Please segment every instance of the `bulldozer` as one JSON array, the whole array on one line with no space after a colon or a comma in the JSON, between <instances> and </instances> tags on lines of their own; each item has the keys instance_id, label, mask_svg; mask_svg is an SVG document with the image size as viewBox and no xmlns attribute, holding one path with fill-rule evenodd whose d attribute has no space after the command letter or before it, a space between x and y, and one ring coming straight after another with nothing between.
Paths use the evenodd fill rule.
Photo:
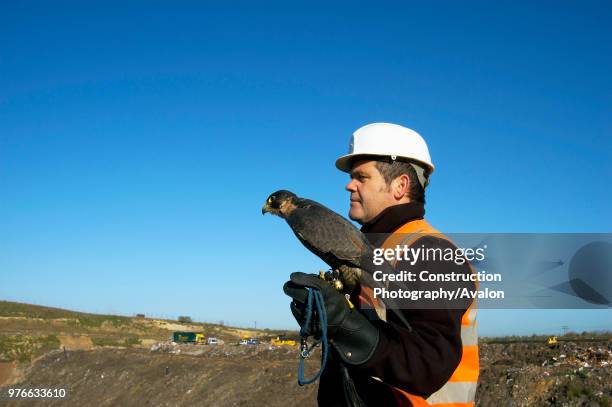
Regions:
<instances>
[{"instance_id":1,"label":"bulldozer","mask_svg":"<svg viewBox=\"0 0 612 407\"><path fill-rule=\"evenodd\" d=\"M272 341L272 345L275 346L294 346L298 343L294 340L289 338L283 335L279 335L281 336L277 336L277 338Z\"/></svg>"},{"instance_id":2,"label":"bulldozer","mask_svg":"<svg viewBox=\"0 0 612 407\"><path fill-rule=\"evenodd\" d=\"M547 344L550 349L555 349L559 347L558 341L556 336L552 336L547 339Z\"/></svg>"}]
</instances>

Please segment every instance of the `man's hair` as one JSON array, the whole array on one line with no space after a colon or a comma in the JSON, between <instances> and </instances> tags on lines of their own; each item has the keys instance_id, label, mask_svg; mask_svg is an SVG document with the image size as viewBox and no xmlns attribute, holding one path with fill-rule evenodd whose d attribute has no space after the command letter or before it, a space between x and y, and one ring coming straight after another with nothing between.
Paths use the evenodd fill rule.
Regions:
<instances>
[{"instance_id":1,"label":"man's hair","mask_svg":"<svg viewBox=\"0 0 612 407\"><path fill-rule=\"evenodd\" d=\"M409 162L395 160L390 162L386 161L377 160L375 164L377 169L383 177L387 186L390 186L391 182L398 177L405 174L409 177L409 190L407 194L411 201L419 202L425 204L425 192L419 181L416 171Z\"/></svg>"}]
</instances>

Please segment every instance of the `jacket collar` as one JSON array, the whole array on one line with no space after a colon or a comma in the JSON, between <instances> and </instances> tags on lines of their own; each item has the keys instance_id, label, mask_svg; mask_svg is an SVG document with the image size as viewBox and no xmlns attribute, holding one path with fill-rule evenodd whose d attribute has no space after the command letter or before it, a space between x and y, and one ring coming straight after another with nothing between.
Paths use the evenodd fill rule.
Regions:
<instances>
[{"instance_id":1,"label":"jacket collar","mask_svg":"<svg viewBox=\"0 0 612 407\"><path fill-rule=\"evenodd\" d=\"M393 232L406 223L413 220L423 219L425 213L424 204L417 202L409 202L411 203L401 204L389 207L384 210L375 218L370 222L362 226L361 231L364 233L391 233Z\"/></svg>"}]
</instances>

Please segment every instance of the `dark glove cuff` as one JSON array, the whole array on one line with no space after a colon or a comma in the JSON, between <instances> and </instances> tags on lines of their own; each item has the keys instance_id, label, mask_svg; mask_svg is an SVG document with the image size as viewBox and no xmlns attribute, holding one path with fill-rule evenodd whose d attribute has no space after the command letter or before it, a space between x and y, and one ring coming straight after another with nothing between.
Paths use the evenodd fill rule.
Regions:
<instances>
[{"instance_id":1,"label":"dark glove cuff","mask_svg":"<svg viewBox=\"0 0 612 407\"><path fill-rule=\"evenodd\" d=\"M359 365L368 361L374 353L377 347L379 340L379 329L359 314L356 322L350 315L331 341L335 347L340 357L346 364L353 365Z\"/></svg>"}]
</instances>

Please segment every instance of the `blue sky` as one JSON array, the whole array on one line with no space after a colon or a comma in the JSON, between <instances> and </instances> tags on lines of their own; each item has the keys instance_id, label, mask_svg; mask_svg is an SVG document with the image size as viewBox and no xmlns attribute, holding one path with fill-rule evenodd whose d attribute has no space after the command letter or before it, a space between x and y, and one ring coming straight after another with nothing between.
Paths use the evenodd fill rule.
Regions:
<instances>
[{"instance_id":1,"label":"blue sky","mask_svg":"<svg viewBox=\"0 0 612 407\"><path fill-rule=\"evenodd\" d=\"M344 215L348 210L347 176L336 170L332 162L346 151L351 132L365 124L382 120L402 124L418 131L427 139L436 169L428 189L427 217L439 229L449 232L611 232L612 70L612 8L608 2L490 2L382 3L235 4L230 7L194 2L118 3L2 3L0 11L0 298L88 311L165 316L189 315L200 320L281 328L295 326L281 288L291 271L316 271L324 265L301 246L281 219L260 216L261 205L270 192L283 188L320 201ZM485 311L479 322L483 334L527 333L559 330L563 324L577 330L610 328L608 311Z\"/></svg>"}]
</instances>

